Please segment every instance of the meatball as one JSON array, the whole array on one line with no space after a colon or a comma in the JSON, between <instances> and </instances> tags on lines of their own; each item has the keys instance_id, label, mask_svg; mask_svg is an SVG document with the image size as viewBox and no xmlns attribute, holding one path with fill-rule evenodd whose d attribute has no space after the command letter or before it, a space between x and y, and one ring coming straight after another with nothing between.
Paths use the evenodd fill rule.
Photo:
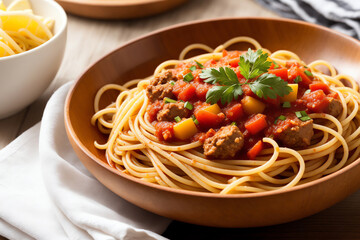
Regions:
<instances>
[{"instance_id":1,"label":"meatball","mask_svg":"<svg viewBox=\"0 0 360 240\"><path fill-rule=\"evenodd\" d=\"M173 77L172 71L170 70L166 70L160 73L151 80L149 85L147 88L147 96L151 102L155 102L156 100L160 100L166 97L171 98L174 96L172 92L173 88L173 87L169 82Z\"/></svg>"},{"instance_id":2,"label":"meatball","mask_svg":"<svg viewBox=\"0 0 360 240\"><path fill-rule=\"evenodd\" d=\"M173 78L172 70L169 69L161 72L152 79L151 78L150 85L156 86L155 85L165 84Z\"/></svg>"},{"instance_id":3,"label":"meatball","mask_svg":"<svg viewBox=\"0 0 360 240\"><path fill-rule=\"evenodd\" d=\"M281 142L284 145L292 148L305 147L309 145L312 137L314 135L313 126L313 121L312 119L304 122L299 119L295 118L287 120L291 124L286 124L283 128L279 129L278 130L277 135L278 133L278 138Z\"/></svg>"},{"instance_id":4,"label":"meatball","mask_svg":"<svg viewBox=\"0 0 360 240\"><path fill-rule=\"evenodd\" d=\"M163 109L158 112L157 116L157 120L160 121L174 121L174 118L178 116L181 118L184 118L189 116L190 112L187 108L184 107L184 102L178 102L174 103L169 103L164 105Z\"/></svg>"},{"instance_id":5,"label":"meatball","mask_svg":"<svg viewBox=\"0 0 360 240\"><path fill-rule=\"evenodd\" d=\"M222 159L230 158L234 157L237 152L241 150L244 144L244 138L242 133L237 126L230 125L219 128L221 129L215 133L212 137L206 139L203 146L205 156L213 158Z\"/></svg>"},{"instance_id":6,"label":"meatball","mask_svg":"<svg viewBox=\"0 0 360 240\"><path fill-rule=\"evenodd\" d=\"M343 107L341 101L337 99L328 97L329 99L329 104L326 112L331 115L335 117L336 117L342 113L343 109Z\"/></svg>"},{"instance_id":7,"label":"meatball","mask_svg":"<svg viewBox=\"0 0 360 240\"><path fill-rule=\"evenodd\" d=\"M174 96L172 92L173 86L169 83L165 83L167 84L163 84L152 86L154 85L149 85L147 88L147 96L151 102L155 102L157 100L161 100L165 98L166 97L171 98Z\"/></svg>"}]
</instances>

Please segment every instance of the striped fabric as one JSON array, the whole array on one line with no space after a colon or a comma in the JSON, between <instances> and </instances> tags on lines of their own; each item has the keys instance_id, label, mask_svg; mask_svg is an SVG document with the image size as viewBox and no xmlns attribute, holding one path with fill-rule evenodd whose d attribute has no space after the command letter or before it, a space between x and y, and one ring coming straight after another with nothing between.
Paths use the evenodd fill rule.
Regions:
<instances>
[{"instance_id":1,"label":"striped fabric","mask_svg":"<svg viewBox=\"0 0 360 240\"><path fill-rule=\"evenodd\" d=\"M308 22L315 23L328 27L346 34L358 39L360 39L360 0L256 0L261 4L266 7L271 9L284 17L303 20Z\"/></svg>"}]
</instances>

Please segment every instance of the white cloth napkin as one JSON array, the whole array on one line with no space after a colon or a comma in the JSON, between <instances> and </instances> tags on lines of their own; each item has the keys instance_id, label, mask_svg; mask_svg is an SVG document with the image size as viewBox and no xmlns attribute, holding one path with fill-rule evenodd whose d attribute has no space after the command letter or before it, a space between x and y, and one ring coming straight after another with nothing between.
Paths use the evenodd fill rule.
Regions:
<instances>
[{"instance_id":1,"label":"white cloth napkin","mask_svg":"<svg viewBox=\"0 0 360 240\"><path fill-rule=\"evenodd\" d=\"M0 151L0 234L10 239L100 239L166 239L158 234L163 233L169 224L170 220L143 210L129 203L108 190L91 175L77 158L67 138L63 118L65 97L72 83L68 83L55 92L49 101L45 109L42 121L24 133L6 147Z\"/></svg>"}]
</instances>

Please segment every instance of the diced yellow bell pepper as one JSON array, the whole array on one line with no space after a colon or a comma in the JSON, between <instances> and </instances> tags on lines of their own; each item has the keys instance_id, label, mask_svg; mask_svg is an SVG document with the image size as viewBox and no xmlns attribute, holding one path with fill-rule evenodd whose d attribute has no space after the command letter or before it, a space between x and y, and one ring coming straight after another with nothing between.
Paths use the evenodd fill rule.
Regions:
<instances>
[{"instance_id":1,"label":"diced yellow bell pepper","mask_svg":"<svg viewBox=\"0 0 360 240\"><path fill-rule=\"evenodd\" d=\"M286 96L280 98L281 102L292 102L296 100L297 98L298 88L298 84L288 84L288 86L292 88L292 93L291 91L288 95L284 95Z\"/></svg>"},{"instance_id":2,"label":"diced yellow bell pepper","mask_svg":"<svg viewBox=\"0 0 360 240\"><path fill-rule=\"evenodd\" d=\"M241 101L241 103L246 114L247 113L249 115L258 113L262 113L265 109L265 104L262 102L250 96L245 96Z\"/></svg>"},{"instance_id":3,"label":"diced yellow bell pepper","mask_svg":"<svg viewBox=\"0 0 360 240\"><path fill-rule=\"evenodd\" d=\"M221 111L220 107L216 104L212 104L214 105L211 105L203 109L204 110L215 114L219 114Z\"/></svg>"},{"instance_id":4,"label":"diced yellow bell pepper","mask_svg":"<svg viewBox=\"0 0 360 240\"><path fill-rule=\"evenodd\" d=\"M182 140L187 140L198 132L198 130L192 118L189 118L179 122L173 126L174 133L176 138Z\"/></svg>"}]
</instances>

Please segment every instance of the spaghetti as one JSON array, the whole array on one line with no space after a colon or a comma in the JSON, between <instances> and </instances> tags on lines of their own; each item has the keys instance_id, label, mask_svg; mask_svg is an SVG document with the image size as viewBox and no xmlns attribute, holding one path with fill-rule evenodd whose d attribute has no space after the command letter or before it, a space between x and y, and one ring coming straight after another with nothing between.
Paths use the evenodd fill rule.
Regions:
<instances>
[{"instance_id":1,"label":"spaghetti","mask_svg":"<svg viewBox=\"0 0 360 240\"><path fill-rule=\"evenodd\" d=\"M23 0L18 0L10 4L7 9L4 5L0 5L0 57L3 57L13 55L27 51L36 47L44 43L53 37L52 30L54 23L54 19L41 17L33 14L29 1Z\"/></svg>"},{"instance_id":2,"label":"spaghetti","mask_svg":"<svg viewBox=\"0 0 360 240\"><path fill-rule=\"evenodd\" d=\"M92 124L97 126L102 133L109 135L107 143L102 144L95 142L95 147L104 150L109 165L124 173L147 182L178 189L226 194L243 193L253 193L288 188L321 178L338 170L356 160L360 153L360 119L359 108L360 96L356 82L349 76L337 73L332 65L324 61L315 61L307 65L293 52L283 50L272 53L264 48L254 39L247 37L238 37L230 40L214 49L202 44L193 44L184 49L180 56L180 60L170 60L158 65L153 76L143 79L130 81L123 85L110 84L101 88L95 97L94 106L95 113L91 120ZM220 112L214 115L222 117L221 124L214 126L202 124L199 112L210 105L203 100L198 103L188 101L195 116L187 118L183 116L172 121L159 118L159 112L173 101L180 104L186 87L197 82L197 91L203 86L207 86L207 98L211 87L222 85L205 83L199 75L209 68L219 69L220 65L232 68L241 82L242 76L238 69L239 56L244 56L244 52L224 50L238 42L248 42L257 50L261 49L270 55L266 59L272 63L268 71L286 80L289 85L299 85L295 99L286 101L291 93L274 99L282 99L280 106L277 101L274 108L270 98L260 98L250 91L246 92L245 86L246 82L242 84L243 94L238 99L234 97L231 101L220 103ZM162 95L160 101L152 99L147 94L151 85L170 69L177 77L171 84L179 85L181 81L185 82L174 100L169 98L166 103ZM237 115L230 106L246 106L244 99L251 96L267 108L257 112L247 112ZM178 123L185 123L188 118L198 124L192 136L174 135L172 131ZM105 92L112 89L120 92L115 102L100 110L100 99ZM215 151L233 145L242 149L233 154L227 155L231 148L219 155L210 155ZM261 114L266 116L265 127L255 125L260 131L246 126L255 121L260 122ZM337 111L319 110L324 101L328 103L336 103ZM200 49L210 52L187 59L186 54L195 49ZM325 99L322 103L317 97L309 101L309 96L323 92ZM171 130L169 135L158 123L167 123ZM183 79L191 71L193 79L187 82ZM227 143L223 146L218 143L212 145L211 141L220 140ZM226 137L220 137L223 128L233 129L224 133ZM329 74L321 73L320 67L328 69ZM306 135L306 131L311 125L311 134ZM171 94L177 91L173 85ZM238 59L231 62L231 56ZM234 144L242 139L242 144ZM286 77L280 74L286 72ZM305 80L310 80L310 86ZM188 127L182 131L188 131Z\"/></svg>"}]
</instances>

